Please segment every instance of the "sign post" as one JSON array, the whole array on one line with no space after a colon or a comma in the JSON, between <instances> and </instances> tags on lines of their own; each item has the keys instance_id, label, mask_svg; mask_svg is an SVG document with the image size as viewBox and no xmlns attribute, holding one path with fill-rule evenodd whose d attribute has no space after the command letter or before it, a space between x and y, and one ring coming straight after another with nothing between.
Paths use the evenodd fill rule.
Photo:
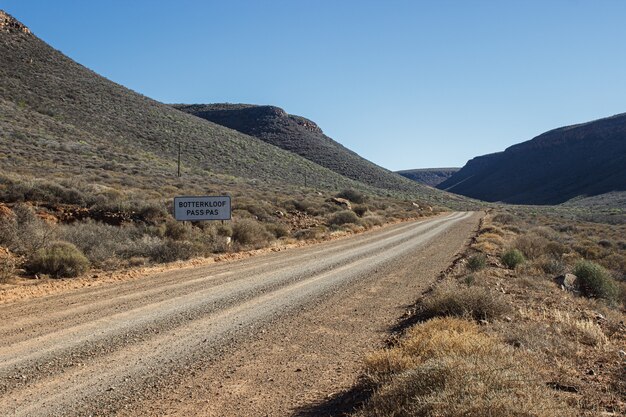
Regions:
<instances>
[{"instance_id":1,"label":"sign post","mask_svg":"<svg viewBox=\"0 0 626 417\"><path fill-rule=\"evenodd\" d=\"M182 196L174 198L174 216L176 220L181 221L231 220L231 200L230 196Z\"/></svg>"}]
</instances>

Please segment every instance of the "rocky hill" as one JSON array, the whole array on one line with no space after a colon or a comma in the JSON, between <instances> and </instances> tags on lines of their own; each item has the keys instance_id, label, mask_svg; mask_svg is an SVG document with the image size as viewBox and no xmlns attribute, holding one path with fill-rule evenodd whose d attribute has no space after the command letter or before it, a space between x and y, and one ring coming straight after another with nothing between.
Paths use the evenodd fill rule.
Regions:
<instances>
[{"instance_id":1,"label":"rocky hill","mask_svg":"<svg viewBox=\"0 0 626 417\"><path fill-rule=\"evenodd\" d=\"M496 201L520 204L559 204L573 199L626 190L626 113L590 122L556 129L542 134L531 140L509 147L503 152L477 157L471 160L460 170L445 181L437 185L440 189L491 202Z\"/></svg>"},{"instance_id":2,"label":"rocky hill","mask_svg":"<svg viewBox=\"0 0 626 417\"><path fill-rule=\"evenodd\" d=\"M72 60L31 33L29 29L6 13L0 12L0 199L6 199L7 189L30 179L44 179L48 181L80 182L100 187L98 193L116 193L139 189L147 198L184 192L232 189L242 183L259 190L274 190L306 186L331 192L351 188L381 195L401 190L400 195L413 199L425 198L434 204L445 205L449 202L461 201L454 195L414 185L395 175L377 167L377 174L400 185L385 189L385 181L365 183L346 176L294 153L268 144L258 138L194 116L136 93L97 74ZM313 133L319 131L313 123L294 116L290 119L298 129ZM182 178L177 177L177 160L180 149L182 165ZM343 155L351 154L349 150L342 148Z\"/></svg>"},{"instance_id":3,"label":"rocky hill","mask_svg":"<svg viewBox=\"0 0 626 417\"><path fill-rule=\"evenodd\" d=\"M303 117L292 115L275 106L263 106L244 104L204 104L184 105L173 105L178 109L210 121L258 138L266 142L294 153L351 179L362 182L374 187L407 192L415 189L416 185L397 174L387 170L361 157L324 134L316 123Z\"/></svg>"},{"instance_id":4,"label":"rocky hill","mask_svg":"<svg viewBox=\"0 0 626 417\"><path fill-rule=\"evenodd\" d=\"M397 173L411 180L433 187L435 187L442 182L449 178L461 168L425 168L423 169L418 169L397 171Z\"/></svg>"}]
</instances>

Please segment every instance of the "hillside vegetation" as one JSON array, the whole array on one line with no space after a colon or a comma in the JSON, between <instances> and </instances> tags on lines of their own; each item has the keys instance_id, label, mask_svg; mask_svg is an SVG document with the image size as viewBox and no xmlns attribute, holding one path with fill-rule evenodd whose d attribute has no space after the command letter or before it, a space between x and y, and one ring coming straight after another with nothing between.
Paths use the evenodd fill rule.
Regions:
<instances>
[{"instance_id":1,"label":"hillside vegetation","mask_svg":"<svg viewBox=\"0 0 626 417\"><path fill-rule=\"evenodd\" d=\"M549 131L530 140L510 147L503 152L477 157L469 161L461 170L439 185L438 188L474 198L492 202L497 201L520 204L559 204L572 199L619 191L626 191L626 113L582 124L564 127Z\"/></svg>"},{"instance_id":2,"label":"hillside vegetation","mask_svg":"<svg viewBox=\"0 0 626 417\"><path fill-rule=\"evenodd\" d=\"M299 155L344 176L377 188L429 195L433 195L432 191L416 184L361 157L324 134L320 127L312 121L300 116L291 115L276 106L261 106L245 104L198 104L190 105L178 104L176 108L202 118L258 138L266 142Z\"/></svg>"},{"instance_id":3,"label":"hillside vegetation","mask_svg":"<svg viewBox=\"0 0 626 417\"><path fill-rule=\"evenodd\" d=\"M55 50L6 13L0 12L0 197L0 281L12 281L16 274L58 277L81 274L89 268L109 269L192 258L303 240L322 239L332 234L357 232L393 221L429 215L440 210L432 204L465 200L432 189L423 195L419 186L402 192L368 185L346 177L295 154L242 133L180 111L133 92L102 77ZM205 223L183 225L172 218L172 196L228 193L233 199L233 221L225 224ZM181 175L177 176L177 157L180 150L182 164Z\"/></svg>"},{"instance_id":4,"label":"hillside vegetation","mask_svg":"<svg viewBox=\"0 0 626 417\"><path fill-rule=\"evenodd\" d=\"M425 168L423 169L417 169L397 171L397 173L409 179L432 187L436 186L449 178L461 168Z\"/></svg>"}]
</instances>

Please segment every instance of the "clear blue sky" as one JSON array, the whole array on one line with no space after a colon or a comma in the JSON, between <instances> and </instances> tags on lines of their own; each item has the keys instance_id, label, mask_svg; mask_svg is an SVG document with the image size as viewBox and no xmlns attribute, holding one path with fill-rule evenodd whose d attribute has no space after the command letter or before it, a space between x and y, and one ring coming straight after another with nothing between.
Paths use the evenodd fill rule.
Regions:
<instances>
[{"instance_id":1,"label":"clear blue sky","mask_svg":"<svg viewBox=\"0 0 626 417\"><path fill-rule=\"evenodd\" d=\"M114 81L157 100L170 103L238 102L276 105L316 121L328 135L372 161L393 170L423 167L461 166L472 156L498 151L555 127L626 112L626 1L528 1L466 1L268 0L247 1L71 0L0 0L0 7L26 24L42 39L84 65Z\"/></svg>"}]
</instances>

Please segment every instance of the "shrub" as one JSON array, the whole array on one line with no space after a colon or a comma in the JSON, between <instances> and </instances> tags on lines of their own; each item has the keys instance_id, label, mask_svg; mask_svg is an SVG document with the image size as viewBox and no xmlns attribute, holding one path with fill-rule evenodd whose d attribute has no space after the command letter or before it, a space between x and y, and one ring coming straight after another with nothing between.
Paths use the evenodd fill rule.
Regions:
<instances>
[{"instance_id":1,"label":"shrub","mask_svg":"<svg viewBox=\"0 0 626 417\"><path fill-rule=\"evenodd\" d=\"M165 236L171 239L176 240L185 240L190 232L190 228L182 222L176 221L171 221L166 223L165 230Z\"/></svg>"},{"instance_id":2,"label":"shrub","mask_svg":"<svg viewBox=\"0 0 626 417\"><path fill-rule=\"evenodd\" d=\"M86 221L63 226L60 229L60 234L62 239L73 244L81 250L94 266L104 268L115 266L113 263L114 259L120 256L128 251L132 244L131 239L140 233L133 226L123 227L118 227L92 221Z\"/></svg>"},{"instance_id":3,"label":"shrub","mask_svg":"<svg viewBox=\"0 0 626 417\"><path fill-rule=\"evenodd\" d=\"M514 246L521 251L524 256L529 259L535 259L546 253L546 248L549 242L546 238L534 233L530 233L525 235L519 236L516 240Z\"/></svg>"},{"instance_id":4,"label":"shrub","mask_svg":"<svg viewBox=\"0 0 626 417\"><path fill-rule=\"evenodd\" d=\"M483 269L486 265L486 257L484 254L480 253L481 254L476 254L468 258L467 265L470 270L475 272L476 271Z\"/></svg>"},{"instance_id":5,"label":"shrub","mask_svg":"<svg viewBox=\"0 0 626 417\"><path fill-rule=\"evenodd\" d=\"M369 210L369 208L365 205L358 205L353 208L353 210L359 217L363 217Z\"/></svg>"},{"instance_id":6,"label":"shrub","mask_svg":"<svg viewBox=\"0 0 626 417\"><path fill-rule=\"evenodd\" d=\"M443 317L447 316L460 317L470 317L476 320L491 319L495 318L509 311L509 307L498 293L493 293L484 288L477 287L459 288L450 285L440 287L430 296L425 299L418 314L419 319L426 320L435 317Z\"/></svg>"},{"instance_id":7,"label":"shrub","mask_svg":"<svg viewBox=\"0 0 626 417\"><path fill-rule=\"evenodd\" d=\"M359 220L358 216L353 211L349 210L343 210L333 214L328 220L328 224L333 225L342 225L350 223L358 224Z\"/></svg>"},{"instance_id":8,"label":"shrub","mask_svg":"<svg viewBox=\"0 0 626 417\"><path fill-rule=\"evenodd\" d=\"M510 249L502 255L501 260L507 267L511 269L515 269L519 265L524 262L525 262L525 258L521 251L517 249Z\"/></svg>"},{"instance_id":9,"label":"shrub","mask_svg":"<svg viewBox=\"0 0 626 417\"><path fill-rule=\"evenodd\" d=\"M504 225L509 225L515 223L515 218L512 214L508 213L499 213L493 217L493 222L498 223Z\"/></svg>"},{"instance_id":10,"label":"shrub","mask_svg":"<svg viewBox=\"0 0 626 417\"><path fill-rule=\"evenodd\" d=\"M269 232L277 238L285 237L289 235L289 230L286 225L285 225L281 223L269 223L264 225L268 232Z\"/></svg>"},{"instance_id":11,"label":"shrub","mask_svg":"<svg viewBox=\"0 0 626 417\"><path fill-rule=\"evenodd\" d=\"M177 241L170 239L165 239L152 246L150 253L150 259L155 262L160 263L173 262L179 260L186 260L198 254L198 249L191 242L183 241Z\"/></svg>"},{"instance_id":12,"label":"shrub","mask_svg":"<svg viewBox=\"0 0 626 417\"><path fill-rule=\"evenodd\" d=\"M358 204L362 204L366 202L367 200L367 196L361 192L357 190L353 189L346 189L336 195L336 197L343 198L344 198L354 203Z\"/></svg>"},{"instance_id":13,"label":"shrub","mask_svg":"<svg viewBox=\"0 0 626 417\"><path fill-rule=\"evenodd\" d=\"M375 226L380 226L385 223L384 222L383 218L380 216L374 215L370 215L372 216L367 216L361 219L361 223L367 228L371 228Z\"/></svg>"},{"instance_id":14,"label":"shrub","mask_svg":"<svg viewBox=\"0 0 626 417\"><path fill-rule=\"evenodd\" d=\"M13 216L9 216L0 218L0 244L8 248L15 254L29 256L33 254L38 250L46 246L50 241L54 239L55 231L51 226L37 216L32 208L25 204L17 204L13 209Z\"/></svg>"},{"instance_id":15,"label":"shrub","mask_svg":"<svg viewBox=\"0 0 626 417\"><path fill-rule=\"evenodd\" d=\"M0 283L7 282L9 278L13 275L16 265L15 257L14 259L9 252L4 252L3 248L0 248Z\"/></svg>"},{"instance_id":16,"label":"shrub","mask_svg":"<svg viewBox=\"0 0 626 417\"><path fill-rule=\"evenodd\" d=\"M573 273L577 276L581 292L588 297L601 298L613 302L618 300L620 293L619 287L615 281L610 275L608 271L601 266L593 262L584 260L577 263L574 269Z\"/></svg>"},{"instance_id":17,"label":"shrub","mask_svg":"<svg viewBox=\"0 0 626 417\"><path fill-rule=\"evenodd\" d=\"M36 274L38 273L47 274L54 278L69 277L75 277L88 271L89 267L89 261L79 249L71 243L59 241L52 243L49 247L38 250L29 260L26 265L26 269L30 272Z\"/></svg>"},{"instance_id":18,"label":"shrub","mask_svg":"<svg viewBox=\"0 0 626 417\"><path fill-rule=\"evenodd\" d=\"M237 242L243 245L252 245L256 247L261 247L267 244L271 240L272 236L261 223L252 219L243 219L233 225L233 239Z\"/></svg>"},{"instance_id":19,"label":"shrub","mask_svg":"<svg viewBox=\"0 0 626 417\"><path fill-rule=\"evenodd\" d=\"M572 410L555 398L536 375L534 369L537 365L528 354L513 350L496 339L481 332L479 327L473 323L454 318L432 319L411 328L395 347L375 352L366 359L366 371L373 389L373 394L356 416L365 417L394 416L398 417L473 416L538 416L573 415Z\"/></svg>"}]
</instances>

